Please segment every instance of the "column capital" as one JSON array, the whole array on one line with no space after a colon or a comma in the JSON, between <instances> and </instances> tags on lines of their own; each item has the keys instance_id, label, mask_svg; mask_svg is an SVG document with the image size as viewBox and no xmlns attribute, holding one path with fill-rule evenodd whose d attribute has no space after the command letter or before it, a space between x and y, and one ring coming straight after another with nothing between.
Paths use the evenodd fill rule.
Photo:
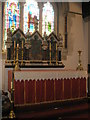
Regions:
<instances>
[{"instance_id":1,"label":"column capital","mask_svg":"<svg viewBox=\"0 0 90 120\"><path fill-rule=\"evenodd\" d=\"M43 4L44 3L40 2L38 4L39 9L41 10L43 8Z\"/></svg>"},{"instance_id":2,"label":"column capital","mask_svg":"<svg viewBox=\"0 0 90 120\"><path fill-rule=\"evenodd\" d=\"M20 4L20 6L24 7L24 4L27 2L19 2Z\"/></svg>"}]
</instances>

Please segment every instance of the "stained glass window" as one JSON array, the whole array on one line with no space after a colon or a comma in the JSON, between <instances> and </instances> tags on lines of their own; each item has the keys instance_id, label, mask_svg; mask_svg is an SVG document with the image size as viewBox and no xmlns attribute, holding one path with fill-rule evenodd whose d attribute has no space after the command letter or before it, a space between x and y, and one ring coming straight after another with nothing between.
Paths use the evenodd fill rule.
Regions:
<instances>
[{"instance_id":1,"label":"stained glass window","mask_svg":"<svg viewBox=\"0 0 90 120\"><path fill-rule=\"evenodd\" d=\"M9 27L11 31L14 32L14 30L15 30L19 27L20 21L20 6L18 0L12 0L14 1L8 0L5 2L5 26L4 39L4 49L5 47L5 42L7 38L7 30Z\"/></svg>"},{"instance_id":2,"label":"stained glass window","mask_svg":"<svg viewBox=\"0 0 90 120\"><path fill-rule=\"evenodd\" d=\"M52 5L51 6L50 2L48 2L44 4L42 16L42 34L43 36L45 32L48 36L54 29L54 11Z\"/></svg>"},{"instance_id":3,"label":"stained glass window","mask_svg":"<svg viewBox=\"0 0 90 120\"><path fill-rule=\"evenodd\" d=\"M35 16L36 16L39 21L39 10L37 2L34 0L28 0L30 1L27 0L25 5L24 6L24 32L25 34L28 30L29 28L29 30L32 34L35 30L35 18L34 20Z\"/></svg>"}]
</instances>

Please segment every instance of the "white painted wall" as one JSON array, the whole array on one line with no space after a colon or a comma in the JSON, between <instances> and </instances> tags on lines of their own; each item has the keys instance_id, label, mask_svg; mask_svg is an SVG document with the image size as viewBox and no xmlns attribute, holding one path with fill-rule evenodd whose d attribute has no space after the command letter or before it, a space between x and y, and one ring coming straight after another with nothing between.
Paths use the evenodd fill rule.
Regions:
<instances>
[{"instance_id":1,"label":"white painted wall","mask_svg":"<svg viewBox=\"0 0 90 120\"><path fill-rule=\"evenodd\" d=\"M81 15L74 14L69 13L68 16L68 53L67 60L65 61L63 61L66 67L64 68L69 69L76 69L78 62L78 52L76 51L81 50L82 50L82 54L81 58L83 67L86 71L87 67L88 61L88 47L87 49L88 41L87 35L88 27L87 29L88 25L83 21L83 19ZM82 7L81 3L69 3L69 11L75 12L82 13Z\"/></svg>"}]
</instances>

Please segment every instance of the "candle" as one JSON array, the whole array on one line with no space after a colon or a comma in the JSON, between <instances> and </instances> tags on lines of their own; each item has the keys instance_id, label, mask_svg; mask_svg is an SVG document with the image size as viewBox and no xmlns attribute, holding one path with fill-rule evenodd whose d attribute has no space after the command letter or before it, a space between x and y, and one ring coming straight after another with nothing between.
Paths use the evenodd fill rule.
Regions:
<instances>
[{"instance_id":1,"label":"candle","mask_svg":"<svg viewBox=\"0 0 90 120\"><path fill-rule=\"evenodd\" d=\"M12 80L11 82L11 90L12 88Z\"/></svg>"},{"instance_id":2,"label":"candle","mask_svg":"<svg viewBox=\"0 0 90 120\"><path fill-rule=\"evenodd\" d=\"M51 49L51 41L50 43L50 51Z\"/></svg>"},{"instance_id":3,"label":"candle","mask_svg":"<svg viewBox=\"0 0 90 120\"><path fill-rule=\"evenodd\" d=\"M57 50L57 42L56 44L56 52Z\"/></svg>"},{"instance_id":4,"label":"candle","mask_svg":"<svg viewBox=\"0 0 90 120\"><path fill-rule=\"evenodd\" d=\"M23 40L22 42L22 49L23 47Z\"/></svg>"},{"instance_id":5,"label":"candle","mask_svg":"<svg viewBox=\"0 0 90 120\"><path fill-rule=\"evenodd\" d=\"M17 44L17 48L19 48L19 44Z\"/></svg>"},{"instance_id":6,"label":"candle","mask_svg":"<svg viewBox=\"0 0 90 120\"><path fill-rule=\"evenodd\" d=\"M15 40L14 42L14 49L15 47Z\"/></svg>"}]
</instances>

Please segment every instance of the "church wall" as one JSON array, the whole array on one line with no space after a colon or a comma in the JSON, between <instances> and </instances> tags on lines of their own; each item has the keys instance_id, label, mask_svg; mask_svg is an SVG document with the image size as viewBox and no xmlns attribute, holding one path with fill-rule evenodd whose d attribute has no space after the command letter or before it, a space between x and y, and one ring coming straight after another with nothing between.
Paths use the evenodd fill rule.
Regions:
<instances>
[{"instance_id":1,"label":"church wall","mask_svg":"<svg viewBox=\"0 0 90 120\"><path fill-rule=\"evenodd\" d=\"M85 24L81 15L70 13L68 13L68 21L67 25L68 31L68 51L67 60L63 61L66 67L64 68L69 69L76 69L78 62L78 52L76 51L81 50L82 52L81 58L82 62L82 63L84 70L87 69L88 54L87 51L87 39L86 41L85 37L87 33L85 33L84 28L85 27L86 27L85 29L87 29L87 26L84 26L86 25ZM69 3L69 11L75 12L82 13L82 7L81 3Z\"/></svg>"}]
</instances>

